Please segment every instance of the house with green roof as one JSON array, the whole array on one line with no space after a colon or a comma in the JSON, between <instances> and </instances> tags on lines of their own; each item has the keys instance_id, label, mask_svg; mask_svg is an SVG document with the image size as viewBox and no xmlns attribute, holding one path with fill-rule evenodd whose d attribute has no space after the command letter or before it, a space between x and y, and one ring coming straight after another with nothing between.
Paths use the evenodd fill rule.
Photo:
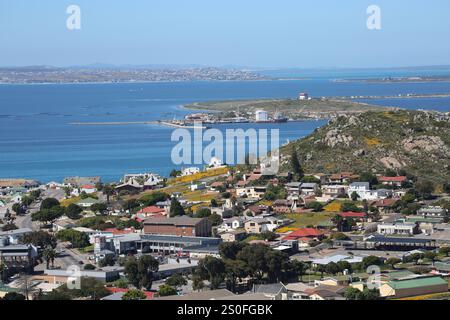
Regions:
<instances>
[{"instance_id":1,"label":"house with green roof","mask_svg":"<svg viewBox=\"0 0 450 320\"><path fill-rule=\"evenodd\" d=\"M81 207L84 208L89 208L94 204L100 203L100 201L96 199L92 198L88 197L90 198L83 199L77 202L76 204Z\"/></svg>"},{"instance_id":2,"label":"house with green roof","mask_svg":"<svg viewBox=\"0 0 450 320\"><path fill-rule=\"evenodd\" d=\"M448 282L441 277L433 276L423 276L425 277L408 278L400 280L396 280L390 281L380 286L380 297L397 298L401 298L408 297L431 294L448 292Z\"/></svg>"}]
</instances>

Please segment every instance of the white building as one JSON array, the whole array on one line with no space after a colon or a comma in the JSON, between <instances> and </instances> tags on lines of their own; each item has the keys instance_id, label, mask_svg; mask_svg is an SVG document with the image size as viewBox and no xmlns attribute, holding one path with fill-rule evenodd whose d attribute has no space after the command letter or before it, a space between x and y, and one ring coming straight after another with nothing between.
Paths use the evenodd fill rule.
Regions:
<instances>
[{"instance_id":1,"label":"white building","mask_svg":"<svg viewBox=\"0 0 450 320\"><path fill-rule=\"evenodd\" d=\"M309 99L309 94L305 92L303 92L299 94L299 100L309 100L310 98Z\"/></svg>"},{"instance_id":2,"label":"white building","mask_svg":"<svg viewBox=\"0 0 450 320\"><path fill-rule=\"evenodd\" d=\"M388 235L406 235L411 236L417 233L418 229L417 224L413 223L388 223L384 224L379 224L377 227L377 231L379 234Z\"/></svg>"},{"instance_id":3,"label":"white building","mask_svg":"<svg viewBox=\"0 0 450 320\"><path fill-rule=\"evenodd\" d=\"M255 118L256 122L268 122L268 113L266 111L262 110L257 110L255 113Z\"/></svg>"},{"instance_id":4,"label":"white building","mask_svg":"<svg viewBox=\"0 0 450 320\"><path fill-rule=\"evenodd\" d=\"M387 189L383 189L371 190L370 188L370 184L367 182L357 182L350 184L350 185L347 191L349 198L351 198L353 193L357 193L359 200L370 200L385 199L391 196L392 196L392 191Z\"/></svg>"},{"instance_id":5,"label":"white building","mask_svg":"<svg viewBox=\"0 0 450 320\"><path fill-rule=\"evenodd\" d=\"M224 167L224 166L221 159L217 158L218 157L215 157L211 158L211 159L209 163L208 168L219 168Z\"/></svg>"},{"instance_id":6,"label":"white building","mask_svg":"<svg viewBox=\"0 0 450 320\"><path fill-rule=\"evenodd\" d=\"M184 168L182 171L182 176L186 176L193 175L199 173L200 173L200 168L196 167L192 167L188 168Z\"/></svg>"}]
</instances>

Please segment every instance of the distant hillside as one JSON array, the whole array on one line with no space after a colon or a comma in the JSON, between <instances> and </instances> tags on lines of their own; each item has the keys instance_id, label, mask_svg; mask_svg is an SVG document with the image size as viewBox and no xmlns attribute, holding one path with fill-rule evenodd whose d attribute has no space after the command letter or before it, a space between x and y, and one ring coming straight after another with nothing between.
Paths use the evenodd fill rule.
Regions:
<instances>
[{"instance_id":1,"label":"distant hillside","mask_svg":"<svg viewBox=\"0 0 450 320\"><path fill-rule=\"evenodd\" d=\"M381 173L388 169L403 169L417 177L426 178L441 183L450 180L450 123L448 115L436 113L416 111L402 111L367 112L358 115L344 116L334 119L326 126L318 129L312 134L304 139L293 142L283 148L282 154L289 156L294 147L302 161L305 171L329 173L345 171L363 172L368 171L376 171ZM288 157L284 157L283 165L288 166Z\"/></svg>"}]
</instances>

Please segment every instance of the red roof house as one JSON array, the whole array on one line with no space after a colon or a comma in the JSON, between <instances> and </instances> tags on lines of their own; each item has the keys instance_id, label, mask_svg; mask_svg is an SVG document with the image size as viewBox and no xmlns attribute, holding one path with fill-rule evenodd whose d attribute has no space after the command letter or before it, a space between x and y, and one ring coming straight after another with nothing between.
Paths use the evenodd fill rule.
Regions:
<instances>
[{"instance_id":1,"label":"red roof house","mask_svg":"<svg viewBox=\"0 0 450 320\"><path fill-rule=\"evenodd\" d=\"M289 234L285 237L284 236L283 240L304 240L306 239L311 240L316 239L320 239L324 237L324 232L320 230L313 228L301 228Z\"/></svg>"},{"instance_id":2,"label":"red roof house","mask_svg":"<svg viewBox=\"0 0 450 320\"><path fill-rule=\"evenodd\" d=\"M156 206L150 206L142 209L137 213L139 214L150 215L154 215L158 214L165 213L165 209L160 208Z\"/></svg>"},{"instance_id":3,"label":"red roof house","mask_svg":"<svg viewBox=\"0 0 450 320\"><path fill-rule=\"evenodd\" d=\"M363 219L364 219L368 216L364 213L354 212L342 212L337 214L343 218Z\"/></svg>"}]
</instances>

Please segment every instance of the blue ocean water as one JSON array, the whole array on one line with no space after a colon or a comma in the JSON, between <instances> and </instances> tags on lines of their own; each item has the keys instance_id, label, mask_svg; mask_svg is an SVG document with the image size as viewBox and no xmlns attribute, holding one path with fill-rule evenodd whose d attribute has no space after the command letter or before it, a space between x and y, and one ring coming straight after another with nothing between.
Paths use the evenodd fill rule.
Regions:
<instances>
[{"instance_id":1,"label":"blue ocean water","mask_svg":"<svg viewBox=\"0 0 450 320\"><path fill-rule=\"evenodd\" d=\"M104 84L44 85L0 85L0 177L21 177L37 179L43 182L54 180L61 181L64 177L75 175L85 176L98 175L105 181L117 181L124 173L155 172L166 175L174 168L170 155L175 142L169 140L174 129L157 125L99 126L76 126L69 123L79 122L152 121L150 120L180 118L191 112L180 106L197 101L264 98L295 98L300 91L307 91L313 96L390 95L413 93L429 94L450 92L450 83L402 83L390 84L334 82L326 79L309 80L234 82L183 82L161 83ZM280 143L305 136L324 123L323 121L307 121L285 124L264 124L257 127L280 128ZM391 99L394 101L376 101L377 103L412 108L428 108L443 111L450 110L450 98L440 99ZM229 127L252 128L255 124L219 125L221 131Z\"/></svg>"}]
</instances>

